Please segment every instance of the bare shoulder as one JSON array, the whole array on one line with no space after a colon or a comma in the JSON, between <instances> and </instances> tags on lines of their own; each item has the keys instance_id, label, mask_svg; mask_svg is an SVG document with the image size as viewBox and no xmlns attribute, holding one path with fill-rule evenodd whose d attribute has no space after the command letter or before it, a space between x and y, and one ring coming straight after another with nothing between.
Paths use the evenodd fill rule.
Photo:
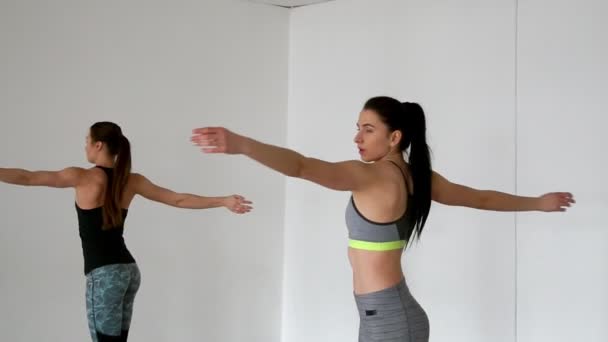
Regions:
<instances>
[{"instance_id":1,"label":"bare shoulder","mask_svg":"<svg viewBox=\"0 0 608 342\"><path fill-rule=\"evenodd\" d=\"M386 176L388 168L384 162L379 162L369 163L358 160L349 160L338 163L344 167L344 171L349 172L360 175L367 178L375 180L382 176Z\"/></svg>"},{"instance_id":2,"label":"bare shoulder","mask_svg":"<svg viewBox=\"0 0 608 342\"><path fill-rule=\"evenodd\" d=\"M433 170L432 173L432 186L439 189L439 188L444 187L450 185L450 181L443 176L443 175L438 172Z\"/></svg>"},{"instance_id":3,"label":"bare shoulder","mask_svg":"<svg viewBox=\"0 0 608 342\"><path fill-rule=\"evenodd\" d=\"M377 163L382 173L382 178L392 185L397 184L401 185L404 182L406 182L405 186L408 190L409 194L413 192L413 186L414 184L409 164L404 161L400 162L382 161Z\"/></svg>"},{"instance_id":4,"label":"bare shoulder","mask_svg":"<svg viewBox=\"0 0 608 342\"><path fill-rule=\"evenodd\" d=\"M370 187L376 180L376 168L370 164L355 160L349 160L337 162L330 162L314 158L304 158L297 177L313 182L330 189L341 191L361 191Z\"/></svg>"},{"instance_id":5,"label":"bare shoulder","mask_svg":"<svg viewBox=\"0 0 608 342\"><path fill-rule=\"evenodd\" d=\"M129 176L129 181L127 181L131 184L135 184L140 183L146 179L142 174L138 173L131 173Z\"/></svg>"},{"instance_id":6,"label":"bare shoulder","mask_svg":"<svg viewBox=\"0 0 608 342\"><path fill-rule=\"evenodd\" d=\"M82 176L86 174L90 169L86 169L81 167L77 167L71 166L72 167L67 167L61 170L60 172L67 174L79 176Z\"/></svg>"},{"instance_id":7,"label":"bare shoulder","mask_svg":"<svg viewBox=\"0 0 608 342\"><path fill-rule=\"evenodd\" d=\"M377 169L376 164L378 163L368 163L358 160L346 160L341 162L335 163L337 164L345 166L352 169L356 171L367 172L376 172Z\"/></svg>"},{"instance_id":8,"label":"bare shoulder","mask_svg":"<svg viewBox=\"0 0 608 342\"><path fill-rule=\"evenodd\" d=\"M88 170L78 167L67 167L58 171L34 171L30 173L28 185L39 186L46 186L59 188L78 187L88 184L89 179L88 174Z\"/></svg>"},{"instance_id":9,"label":"bare shoulder","mask_svg":"<svg viewBox=\"0 0 608 342\"><path fill-rule=\"evenodd\" d=\"M88 174L88 176L95 177L100 176L104 176L105 174L103 170L98 167L91 167L87 169L80 169L84 172Z\"/></svg>"},{"instance_id":10,"label":"bare shoulder","mask_svg":"<svg viewBox=\"0 0 608 342\"><path fill-rule=\"evenodd\" d=\"M97 167L90 167L92 168L85 169L79 168L80 170L78 171L86 183L103 183L105 182L107 177L103 170Z\"/></svg>"},{"instance_id":11,"label":"bare shoulder","mask_svg":"<svg viewBox=\"0 0 608 342\"><path fill-rule=\"evenodd\" d=\"M75 184L80 184L88 182L91 178L96 176L91 174L89 169L78 167L67 167L58 172L59 177L63 179L69 179L73 180Z\"/></svg>"},{"instance_id":12,"label":"bare shoulder","mask_svg":"<svg viewBox=\"0 0 608 342\"><path fill-rule=\"evenodd\" d=\"M383 192L388 189L392 189L394 188L403 182L403 177L401 172L397 166L388 161L379 161L371 163L368 163L360 161L353 161L354 167L360 170L360 173L365 175L368 180L367 182L368 186L352 192L355 193L362 194L371 191L372 193Z\"/></svg>"},{"instance_id":13,"label":"bare shoulder","mask_svg":"<svg viewBox=\"0 0 608 342\"><path fill-rule=\"evenodd\" d=\"M405 175L408 179L411 178L409 165L405 162L394 162L386 160L373 163L376 168L378 174L384 177L389 177L392 179L397 179L401 180Z\"/></svg>"},{"instance_id":14,"label":"bare shoulder","mask_svg":"<svg viewBox=\"0 0 608 342\"><path fill-rule=\"evenodd\" d=\"M131 173L128 180L127 187L131 189L136 189L146 182L147 181L146 177L139 173Z\"/></svg>"}]
</instances>

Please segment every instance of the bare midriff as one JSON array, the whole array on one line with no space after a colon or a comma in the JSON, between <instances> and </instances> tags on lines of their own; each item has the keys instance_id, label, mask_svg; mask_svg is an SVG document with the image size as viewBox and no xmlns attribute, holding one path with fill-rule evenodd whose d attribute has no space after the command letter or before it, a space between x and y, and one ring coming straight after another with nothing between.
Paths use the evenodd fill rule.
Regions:
<instances>
[{"instance_id":1,"label":"bare midriff","mask_svg":"<svg viewBox=\"0 0 608 342\"><path fill-rule=\"evenodd\" d=\"M355 294L364 294L389 288L400 282L403 277L403 273L401 265L401 258L403 249L398 249L386 251L372 251L352 248L348 247L348 253L349 259L353 273L353 285Z\"/></svg>"}]
</instances>

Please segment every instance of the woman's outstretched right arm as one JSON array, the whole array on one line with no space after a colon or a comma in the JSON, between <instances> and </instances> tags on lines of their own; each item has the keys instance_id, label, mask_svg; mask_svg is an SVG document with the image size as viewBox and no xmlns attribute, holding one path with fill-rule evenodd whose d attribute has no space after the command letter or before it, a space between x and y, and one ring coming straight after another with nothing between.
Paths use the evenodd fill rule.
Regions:
<instances>
[{"instance_id":1,"label":"woman's outstretched right arm","mask_svg":"<svg viewBox=\"0 0 608 342\"><path fill-rule=\"evenodd\" d=\"M341 191L361 191L370 187L377 179L376 169L365 163L358 161L327 162L319 159L306 157L296 151L278 146L262 143L251 138L234 133L222 127L207 127L194 130L191 141L202 148L205 153L242 154L278 172L290 177L296 177L310 181L330 189Z\"/></svg>"}]
</instances>

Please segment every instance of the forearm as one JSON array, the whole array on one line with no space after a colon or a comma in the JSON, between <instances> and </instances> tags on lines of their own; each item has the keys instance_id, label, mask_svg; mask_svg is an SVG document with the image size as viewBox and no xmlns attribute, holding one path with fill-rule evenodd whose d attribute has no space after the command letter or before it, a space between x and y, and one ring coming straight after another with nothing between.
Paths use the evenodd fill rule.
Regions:
<instances>
[{"instance_id":1,"label":"forearm","mask_svg":"<svg viewBox=\"0 0 608 342\"><path fill-rule=\"evenodd\" d=\"M180 194L175 204L176 207L187 209L203 209L216 208L225 206L226 201L226 197L209 197L199 196L191 194Z\"/></svg>"},{"instance_id":2,"label":"forearm","mask_svg":"<svg viewBox=\"0 0 608 342\"><path fill-rule=\"evenodd\" d=\"M31 172L26 170L20 169L16 169L0 168L0 181L6 183L18 185L30 185L30 178Z\"/></svg>"},{"instance_id":3,"label":"forearm","mask_svg":"<svg viewBox=\"0 0 608 342\"><path fill-rule=\"evenodd\" d=\"M517 196L501 192L487 190L482 192L482 198L479 209L498 211L533 211L540 210L539 198L535 197L529 197Z\"/></svg>"},{"instance_id":4,"label":"forearm","mask_svg":"<svg viewBox=\"0 0 608 342\"><path fill-rule=\"evenodd\" d=\"M242 153L247 156L266 166L287 176L292 177L299 177L301 173L302 163L305 157L295 151L280 147L262 143L252 139L246 139Z\"/></svg>"}]
</instances>

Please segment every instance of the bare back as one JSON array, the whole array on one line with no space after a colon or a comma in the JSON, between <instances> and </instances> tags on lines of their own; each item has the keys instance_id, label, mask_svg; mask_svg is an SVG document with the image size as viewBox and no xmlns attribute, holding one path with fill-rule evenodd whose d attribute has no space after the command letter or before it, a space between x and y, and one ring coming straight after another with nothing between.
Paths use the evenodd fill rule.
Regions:
<instances>
[{"instance_id":1,"label":"bare back","mask_svg":"<svg viewBox=\"0 0 608 342\"><path fill-rule=\"evenodd\" d=\"M353 200L361 216L370 221L379 223L392 222L403 216L407 209L408 203L408 189L412 189L412 181L407 163L400 161L397 165L387 161L375 162L375 166L380 181L370 188L360 192L353 192ZM348 254L353 273L354 290L357 294L373 292L395 285L403 278L401 259L403 249L399 249L384 251L375 251L349 248ZM407 175L407 188L404 174Z\"/></svg>"},{"instance_id":2,"label":"bare back","mask_svg":"<svg viewBox=\"0 0 608 342\"><path fill-rule=\"evenodd\" d=\"M108 185L108 178L102 169L98 167L94 167L84 171L78 184L75 188L77 205L82 209L92 209L102 207L105 201L106 189ZM123 191L121 203L121 208L128 209L136 193L134 185L134 177L129 177L126 187Z\"/></svg>"}]
</instances>

